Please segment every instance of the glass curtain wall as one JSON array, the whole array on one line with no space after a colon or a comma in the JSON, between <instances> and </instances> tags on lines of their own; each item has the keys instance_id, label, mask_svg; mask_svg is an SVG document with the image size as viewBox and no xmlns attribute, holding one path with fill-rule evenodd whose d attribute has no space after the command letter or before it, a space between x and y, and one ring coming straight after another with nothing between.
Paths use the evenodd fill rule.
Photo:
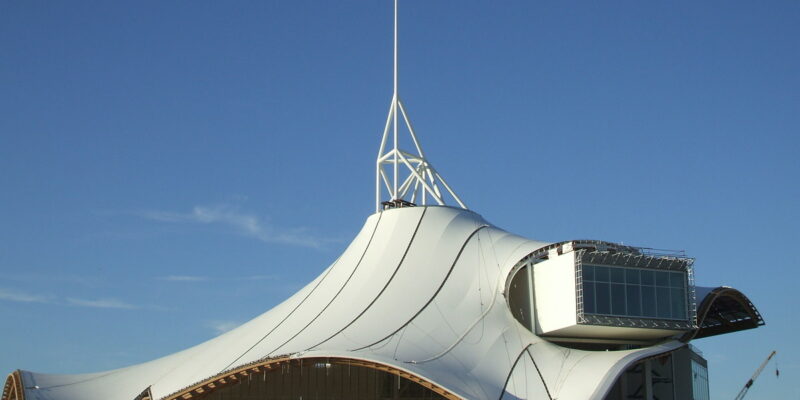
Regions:
<instances>
[{"instance_id":1,"label":"glass curtain wall","mask_svg":"<svg viewBox=\"0 0 800 400\"><path fill-rule=\"evenodd\" d=\"M683 320L687 320L687 274L683 272L583 264L582 271L584 313L611 316Z\"/></svg>"}]
</instances>

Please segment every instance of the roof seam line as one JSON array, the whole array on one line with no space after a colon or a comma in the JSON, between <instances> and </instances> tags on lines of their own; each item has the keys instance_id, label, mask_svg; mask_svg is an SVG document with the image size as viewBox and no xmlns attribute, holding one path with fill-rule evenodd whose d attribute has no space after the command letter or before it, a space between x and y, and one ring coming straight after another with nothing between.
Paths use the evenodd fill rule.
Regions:
<instances>
[{"instance_id":1,"label":"roof seam line","mask_svg":"<svg viewBox=\"0 0 800 400\"><path fill-rule=\"evenodd\" d=\"M227 370L242 357L249 352L269 336L291 316L315 291L322 283L326 279L328 275L339 262L340 258L337 259L332 268L330 268L323 278L319 281L309 293L297 306L272 329L236 359L227 365L221 372ZM374 235L377 230L383 214L379 214L372 233L368 242L365 248L364 253L367 251Z\"/></svg>"},{"instance_id":2,"label":"roof seam line","mask_svg":"<svg viewBox=\"0 0 800 400\"><path fill-rule=\"evenodd\" d=\"M394 272L381 290L373 300L352 320L349 323L329 337L321 342L307 348L307 351L315 348L327 342L335 337L348 328L369 310L374 303L380 298L392 281L403 264L414 242L425 215L427 211L427 207L424 207L419 220L411 237L403 255Z\"/></svg>"},{"instance_id":3,"label":"roof seam line","mask_svg":"<svg viewBox=\"0 0 800 400\"><path fill-rule=\"evenodd\" d=\"M472 232L466 239L454 260L448 272L433 295L420 310L419 310L406 322L390 334L379 340L362 347L350 350L351 351L357 351L365 349L380 343L396 334L411 323L417 317L434 301L448 280L466 247L474 236L476 234L482 229L487 227L490 225L483 224Z\"/></svg>"}]
</instances>

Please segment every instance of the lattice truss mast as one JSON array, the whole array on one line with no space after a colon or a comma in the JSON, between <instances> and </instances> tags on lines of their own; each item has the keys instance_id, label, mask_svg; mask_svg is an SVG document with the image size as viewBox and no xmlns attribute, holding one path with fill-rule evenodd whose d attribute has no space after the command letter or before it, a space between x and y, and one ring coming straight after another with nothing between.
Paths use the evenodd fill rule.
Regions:
<instances>
[{"instance_id":1,"label":"lattice truss mast","mask_svg":"<svg viewBox=\"0 0 800 400\"><path fill-rule=\"evenodd\" d=\"M388 194L388 204L398 205L404 202L426 205L430 199L437 205L446 205L444 193L448 194L461 208L467 208L458 196L426 158L405 107L399 97L398 90L398 59L397 0L395 0L394 9L394 91L384 129L376 162L376 211L380 211L383 203L384 193ZM408 151L399 148L398 140L399 116L402 116L402 123L407 131L413 144L414 151ZM388 144L390 131L392 142Z\"/></svg>"}]
</instances>

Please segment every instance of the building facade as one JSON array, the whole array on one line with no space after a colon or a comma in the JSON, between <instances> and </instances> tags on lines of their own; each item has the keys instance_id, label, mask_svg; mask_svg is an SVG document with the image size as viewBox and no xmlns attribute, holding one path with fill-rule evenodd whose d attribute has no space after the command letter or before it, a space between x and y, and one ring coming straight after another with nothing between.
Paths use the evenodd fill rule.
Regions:
<instances>
[{"instance_id":1,"label":"building facade","mask_svg":"<svg viewBox=\"0 0 800 400\"><path fill-rule=\"evenodd\" d=\"M754 328L764 323L751 301L736 289L695 287L692 259L676 252L665 254L598 240L574 240L551 243L528 239L502 230L468 209L425 156L397 90L397 17L395 0L394 91L376 162L376 212L368 217L348 248L311 283L277 306L237 328L200 345L142 364L94 374L56 375L17 370L7 377L0 400L357 399L692 399L709 399L707 363L689 343L693 339ZM410 151L400 149L400 129L406 129Z\"/></svg>"}]
</instances>

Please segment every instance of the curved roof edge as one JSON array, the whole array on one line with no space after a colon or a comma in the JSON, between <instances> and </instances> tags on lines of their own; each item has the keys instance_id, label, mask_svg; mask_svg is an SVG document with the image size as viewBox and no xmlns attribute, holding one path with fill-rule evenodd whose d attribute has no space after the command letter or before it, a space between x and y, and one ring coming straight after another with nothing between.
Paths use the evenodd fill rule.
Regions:
<instances>
[{"instance_id":1,"label":"curved roof edge","mask_svg":"<svg viewBox=\"0 0 800 400\"><path fill-rule=\"evenodd\" d=\"M697 298L701 298L697 308L697 329L687 333L680 339L685 342L691 340L755 328L766 324L752 302L740 291L731 287L721 286L716 288L704 287L696 287Z\"/></svg>"},{"instance_id":2,"label":"curved roof edge","mask_svg":"<svg viewBox=\"0 0 800 400\"><path fill-rule=\"evenodd\" d=\"M17 370L8 375L3 388L2 396L0 399L5 400L23 400L25 399L23 386L20 372L21 371Z\"/></svg>"},{"instance_id":3,"label":"curved roof edge","mask_svg":"<svg viewBox=\"0 0 800 400\"><path fill-rule=\"evenodd\" d=\"M407 379L420 385L450 400L461 400L461 397L429 380L405 370L389 365L366 359L337 356L318 356L304 357L295 355L280 356L252 363L226 371L196 383L164 397L163 400L174 400L201 399L219 389L240 383L243 378L255 373L263 373L286 364L299 363L305 361L316 362L339 363L375 369Z\"/></svg>"}]
</instances>

